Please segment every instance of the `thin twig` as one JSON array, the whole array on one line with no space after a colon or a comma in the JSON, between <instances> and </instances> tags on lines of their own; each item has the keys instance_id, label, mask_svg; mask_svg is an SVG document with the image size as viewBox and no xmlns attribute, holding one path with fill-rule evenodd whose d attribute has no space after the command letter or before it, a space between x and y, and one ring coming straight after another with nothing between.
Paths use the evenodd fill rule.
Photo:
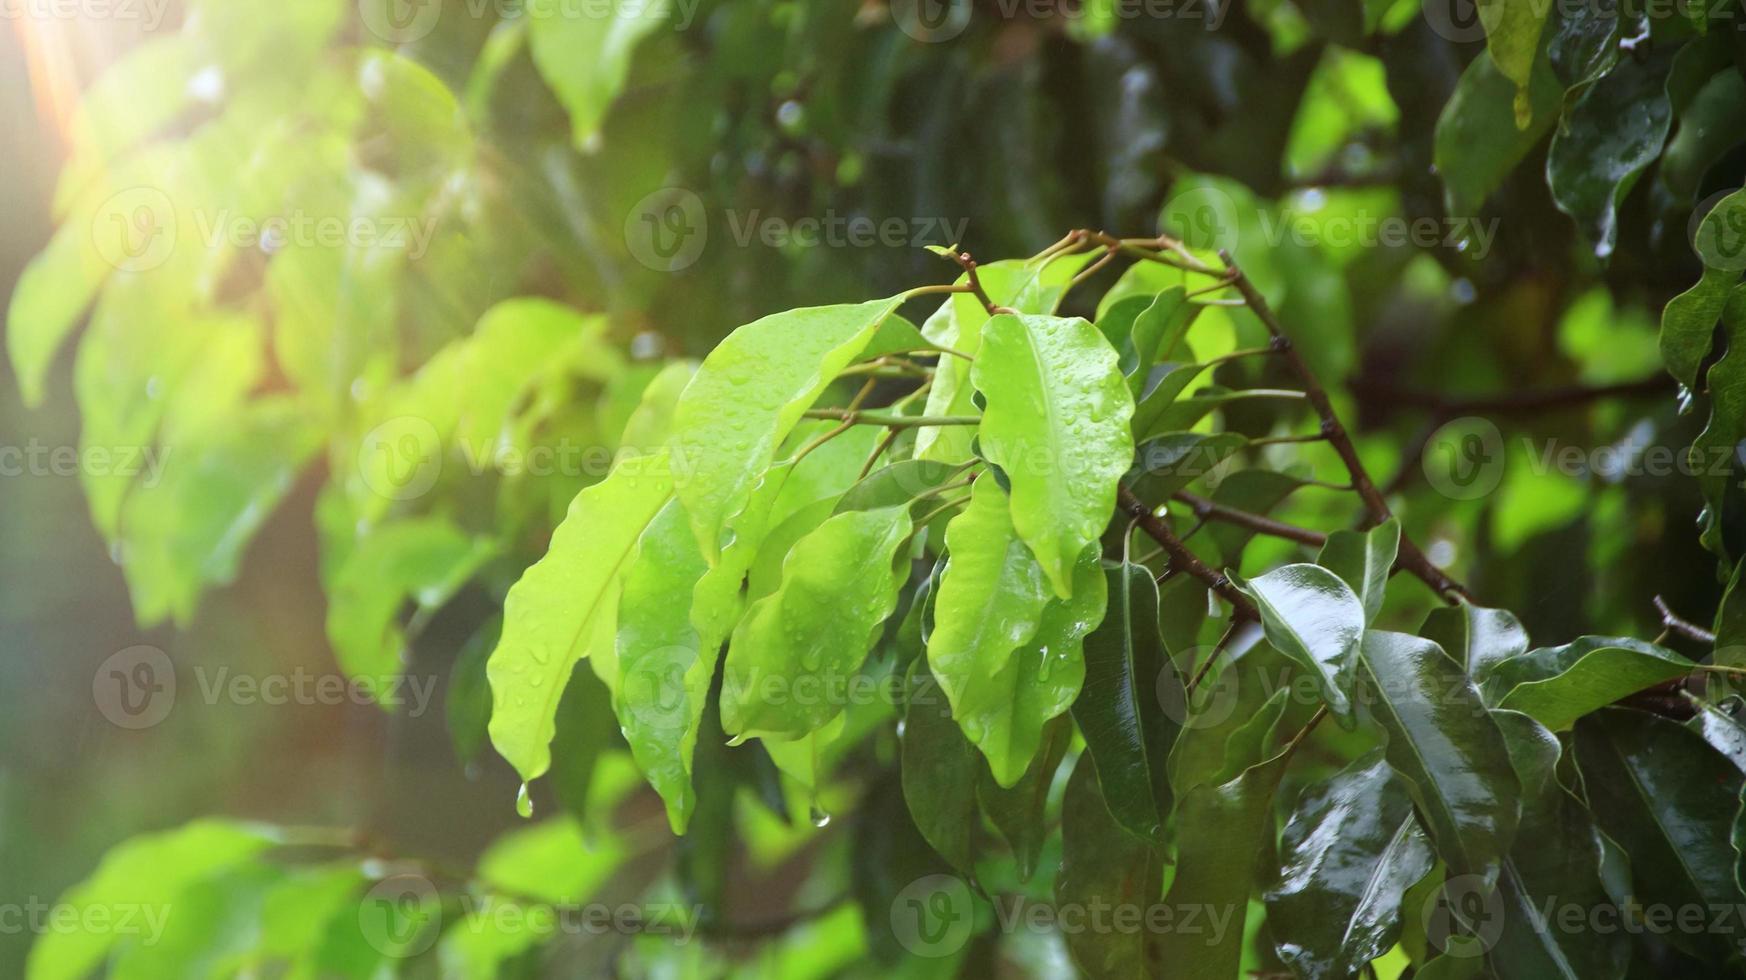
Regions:
<instances>
[{"instance_id":1,"label":"thin twig","mask_svg":"<svg viewBox=\"0 0 1746 980\"><path fill-rule=\"evenodd\" d=\"M1226 576L1207 565L1177 538L1173 530L1125 485L1118 485L1118 501L1121 511L1136 520L1141 528L1169 554L1172 566L1188 573L1207 584L1209 588L1232 605L1239 619L1259 619L1258 611L1254 604L1234 586Z\"/></svg>"},{"instance_id":2,"label":"thin twig","mask_svg":"<svg viewBox=\"0 0 1746 980\"><path fill-rule=\"evenodd\" d=\"M980 424L980 416L907 416L874 410L858 411L843 409L813 409L805 412L804 417L812 419L839 420L846 425L862 424L901 428L944 426L968 426Z\"/></svg>"},{"instance_id":3,"label":"thin twig","mask_svg":"<svg viewBox=\"0 0 1746 980\"><path fill-rule=\"evenodd\" d=\"M1716 634L1684 619L1673 612L1662 596L1656 595L1653 599L1653 604L1660 614L1663 625L1670 630L1702 643L1714 645L1717 640Z\"/></svg>"},{"instance_id":4,"label":"thin twig","mask_svg":"<svg viewBox=\"0 0 1746 980\"><path fill-rule=\"evenodd\" d=\"M1320 547L1326 543L1326 535L1316 531L1287 523L1259 514L1230 507L1197 495L1183 491L1173 495L1175 499L1187 504L1200 519L1215 520L1244 527L1255 532L1294 541L1314 547Z\"/></svg>"},{"instance_id":5,"label":"thin twig","mask_svg":"<svg viewBox=\"0 0 1746 980\"><path fill-rule=\"evenodd\" d=\"M1368 511L1365 526L1373 526L1389 519L1392 513L1386 501L1368 474L1347 431L1339 419L1324 388L1285 332L1282 325L1265 299L1236 264L1227 251L1221 250L1219 254L1230 273L1233 284L1243 295L1250 308L1261 321L1304 388L1305 393L1321 420L1322 433L1342 460L1351 478L1353 487ZM1469 594L1467 589L1429 561L1414 541L1402 535L1397 562L1428 584L1439 596L1452 603Z\"/></svg>"}]
</instances>

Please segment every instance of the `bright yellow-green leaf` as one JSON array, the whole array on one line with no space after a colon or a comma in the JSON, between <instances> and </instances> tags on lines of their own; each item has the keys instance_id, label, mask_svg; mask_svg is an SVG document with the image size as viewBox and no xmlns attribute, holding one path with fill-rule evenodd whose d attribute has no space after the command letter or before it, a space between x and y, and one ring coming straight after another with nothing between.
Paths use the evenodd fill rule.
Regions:
<instances>
[{"instance_id":1,"label":"bright yellow-green leaf","mask_svg":"<svg viewBox=\"0 0 1746 980\"><path fill-rule=\"evenodd\" d=\"M767 316L737 329L708 355L680 398L673 417L672 462L678 494L686 509L704 555L712 566L720 560L726 524L745 509L754 487L770 463L778 446L837 373L855 359L901 300L901 296L859 304L804 308Z\"/></svg>"},{"instance_id":2,"label":"bright yellow-green leaf","mask_svg":"<svg viewBox=\"0 0 1746 980\"><path fill-rule=\"evenodd\" d=\"M612 653L622 581L643 532L670 499L673 487L669 460L664 452L623 461L603 482L579 492L552 538L546 556L525 571L505 598L503 634L486 667L493 694L493 709L489 730L493 745L529 781L548 770L557 706L575 663L592 652Z\"/></svg>"},{"instance_id":3,"label":"bright yellow-green leaf","mask_svg":"<svg viewBox=\"0 0 1746 980\"><path fill-rule=\"evenodd\" d=\"M972 369L972 381L988 401L979 435L982 455L1003 469L1012 484L1011 514L1014 528L1037 557L1058 596L1071 597L1074 564L1088 545L1100 537L1114 510L1117 481L1132 463L1134 446L1128 423L1134 412L1133 398L1119 367L1119 357L1103 335L1086 320L1047 316L1000 314L984 327L982 348Z\"/></svg>"},{"instance_id":4,"label":"bright yellow-green leaf","mask_svg":"<svg viewBox=\"0 0 1746 980\"><path fill-rule=\"evenodd\" d=\"M625 82L635 48L642 39L665 26L672 8L671 0L651 0L647 3L613 4L601 8L559 0L531 0L527 5L530 50L537 68L570 114L574 140L579 149L593 149L602 120Z\"/></svg>"},{"instance_id":5,"label":"bright yellow-green leaf","mask_svg":"<svg viewBox=\"0 0 1746 980\"><path fill-rule=\"evenodd\" d=\"M909 537L911 522L906 506L837 514L795 544L784 564L780 589L752 604L729 642L721 700L723 729L731 735L797 739L822 727L845 708L849 686L883 622L895 608L900 577L892 568L895 551Z\"/></svg>"}]
</instances>

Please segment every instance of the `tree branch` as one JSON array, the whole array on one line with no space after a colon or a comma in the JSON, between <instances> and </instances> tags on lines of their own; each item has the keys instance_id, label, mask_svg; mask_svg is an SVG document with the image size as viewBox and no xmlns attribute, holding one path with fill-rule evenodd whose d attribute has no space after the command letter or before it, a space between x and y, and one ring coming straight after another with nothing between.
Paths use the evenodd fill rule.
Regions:
<instances>
[{"instance_id":1,"label":"tree branch","mask_svg":"<svg viewBox=\"0 0 1746 980\"><path fill-rule=\"evenodd\" d=\"M1662 623L1668 630L1678 633L1696 641L1712 645L1716 643L1717 638L1716 634L1684 619L1673 612L1662 596L1656 595L1653 600L1653 604L1661 616Z\"/></svg>"},{"instance_id":2,"label":"tree branch","mask_svg":"<svg viewBox=\"0 0 1746 980\"><path fill-rule=\"evenodd\" d=\"M1239 619L1259 619L1258 610L1250 600L1237 589L1226 576L1207 565L1178 538L1167 522L1161 519L1125 485L1118 485L1118 507L1169 554L1172 566L1201 580L1213 591L1232 605Z\"/></svg>"},{"instance_id":3,"label":"tree branch","mask_svg":"<svg viewBox=\"0 0 1746 980\"><path fill-rule=\"evenodd\" d=\"M1221 250L1219 254L1231 277L1231 281L1266 328L1288 364L1304 387L1305 393L1321 420L1322 433L1342 460L1350 476L1353 488L1365 505L1367 515L1366 528L1381 523L1392 517L1390 508L1364 467L1347 431L1339 419L1324 388L1285 332L1282 325L1264 298L1235 263L1228 251ZM1470 595L1465 588L1432 563L1412 540L1402 535L1397 563L1420 578L1446 601L1455 602L1453 595Z\"/></svg>"}]
</instances>

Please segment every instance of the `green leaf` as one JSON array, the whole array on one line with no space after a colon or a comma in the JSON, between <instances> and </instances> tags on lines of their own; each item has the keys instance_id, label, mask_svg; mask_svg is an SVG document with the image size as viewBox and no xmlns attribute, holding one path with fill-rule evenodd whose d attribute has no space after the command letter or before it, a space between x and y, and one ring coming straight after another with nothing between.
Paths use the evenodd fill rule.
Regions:
<instances>
[{"instance_id":1,"label":"green leaf","mask_svg":"<svg viewBox=\"0 0 1746 980\"><path fill-rule=\"evenodd\" d=\"M673 6L671 0L612 6L596 9L556 0L529 0L527 7L529 48L535 64L571 117L574 143L585 152L596 148L601 124L628 77L633 53L640 41L665 26Z\"/></svg>"},{"instance_id":2,"label":"green leaf","mask_svg":"<svg viewBox=\"0 0 1746 980\"><path fill-rule=\"evenodd\" d=\"M1457 606L1439 607L1428 614L1419 634L1436 643L1449 655L1464 666L1476 683L1483 683L1498 663L1527 653L1530 639L1519 620L1510 611L1477 606L1463 600Z\"/></svg>"},{"instance_id":3,"label":"green leaf","mask_svg":"<svg viewBox=\"0 0 1746 980\"><path fill-rule=\"evenodd\" d=\"M1359 597L1364 609L1366 622L1374 622L1382 607L1388 581L1398 550L1401 529L1398 520L1391 518L1376 527L1364 532L1340 530L1330 533L1317 559L1317 564L1333 572L1349 585Z\"/></svg>"},{"instance_id":4,"label":"green leaf","mask_svg":"<svg viewBox=\"0 0 1746 980\"><path fill-rule=\"evenodd\" d=\"M853 485L835 504L835 513L852 510L869 510L905 504L944 485L955 475L963 472L963 468L926 460L911 459L897 462L876 470Z\"/></svg>"},{"instance_id":5,"label":"green leaf","mask_svg":"<svg viewBox=\"0 0 1746 980\"><path fill-rule=\"evenodd\" d=\"M1087 754L1080 756L1069 779L1062 805L1062 859L1054 893L1057 908L1081 910L1123 908L1148 909L1157 904L1161 888L1162 865L1159 854L1144 842L1124 832L1113 819L1100 790L1094 760ZM1084 929L1067 931L1064 938L1074 961L1083 973L1094 980L1155 976L1158 960L1152 935L1146 930Z\"/></svg>"},{"instance_id":6,"label":"green leaf","mask_svg":"<svg viewBox=\"0 0 1746 980\"><path fill-rule=\"evenodd\" d=\"M553 535L546 555L527 569L505 597L503 634L487 665L494 700L489 731L495 748L528 782L548 771L557 705L575 663L592 653L612 655L622 580L642 535L673 494L673 474L666 452L625 460L602 482L579 492Z\"/></svg>"},{"instance_id":7,"label":"green leaf","mask_svg":"<svg viewBox=\"0 0 1746 980\"><path fill-rule=\"evenodd\" d=\"M1361 672L1376 720L1386 735L1386 757L1392 769L1404 779L1439 853L1456 874L1472 874L1492 883L1515 832L1519 817L1519 785L1502 732L1463 670L1433 642L1405 634L1372 630L1365 633L1360 656Z\"/></svg>"},{"instance_id":8,"label":"green leaf","mask_svg":"<svg viewBox=\"0 0 1746 980\"><path fill-rule=\"evenodd\" d=\"M1746 700L1737 695L1731 695L1720 704L1697 698L1692 699L1697 712L1686 724L1695 731L1714 749L1732 762L1742 773L1746 773L1746 727L1740 720L1741 711L1746 710Z\"/></svg>"},{"instance_id":9,"label":"green leaf","mask_svg":"<svg viewBox=\"0 0 1746 980\"><path fill-rule=\"evenodd\" d=\"M174 446L158 481L142 480L133 487L123 505L119 550L138 622L149 626L172 616L180 625L191 621L204 588L233 581L246 546L292 487L300 470L318 447L322 433L288 399L258 398L227 417L205 418L172 435L166 431L166 446Z\"/></svg>"},{"instance_id":10,"label":"green leaf","mask_svg":"<svg viewBox=\"0 0 1746 980\"><path fill-rule=\"evenodd\" d=\"M235 869L278 842L268 829L222 820L199 820L170 831L136 837L109 850L93 874L64 893L58 904L77 913L77 921L115 922L131 908L134 915L167 917L188 887ZM30 980L82 980L99 967L121 936L117 929L51 929L40 934L31 948L25 975Z\"/></svg>"},{"instance_id":11,"label":"green leaf","mask_svg":"<svg viewBox=\"0 0 1746 980\"><path fill-rule=\"evenodd\" d=\"M1026 313L1053 314L1074 276L1090 259L1091 253L1058 256L1041 262L1005 260L979 266L979 274L984 290L994 304ZM978 298L968 293L949 296L921 328L925 337L934 343L972 357L979 353L983 330L990 316ZM979 412L970 381L970 365L960 358L948 358L939 365L925 403L925 415L967 415ZM914 457L950 463L962 463L972 458L972 432L966 427L924 428L917 433ZM967 277L960 276L958 284L967 284Z\"/></svg>"},{"instance_id":12,"label":"green leaf","mask_svg":"<svg viewBox=\"0 0 1746 980\"><path fill-rule=\"evenodd\" d=\"M1159 940L1157 962L1168 965L1168 976L1185 980L1227 980L1238 975L1243 957L1245 921L1260 862L1274 840L1273 797L1292 755L1287 750L1265 761L1254 761L1235 778L1220 785L1201 785L1189 791L1177 805L1177 838L1194 844L1182 850L1165 905L1175 908L1197 907L1213 920L1198 930L1178 929L1167 932Z\"/></svg>"},{"instance_id":13,"label":"green leaf","mask_svg":"<svg viewBox=\"0 0 1746 980\"><path fill-rule=\"evenodd\" d=\"M445 713L448 727L457 758L464 766L471 766L486 741L491 709L491 694L486 671L490 653L498 643L502 621L500 613L487 620L464 643L451 667L445 694Z\"/></svg>"},{"instance_id":14,"label":"green leaf","mask_svg":"<svg viewBox=\"0 0 1746 980\"><path fill-rule=\"evenodd\" d=\"M978 436L983 456L1002 468L1012 483L1012 523L1044 569L1058 597L1071 597L1074 565L1087 546L1101 536L1113 513L1117 480L1129 467L1134 449L1128 423L1133 413L1133 399L1117 367L1118 355L1089 321L1049 316L1001 314L984 326L982 345L970 374L974 385L988 401Z\"/></svg>"},{"instance_id":15,"label":"green leaf","mask_svg":"<svg viewBox=\"0 0 1746 980\"><path fill-rule=\"evenodd\" d=\"M1626 709L1608 708L1576 726L1576 750L1592 812L1600 828L1630 855L1636 898L1646 905L1670 908L1732 906L1740 900L1733 872L1736 856L1728 841L1742 783L1741 774L1696 734L1669 720ZM1667 942L1694 956L1717 962L1735 953L1725 934L1691 933L1676 929L1665 934Z\"/></svg>"},{"instance_id":16,"label":"green leaf","mask_svg":"<svg viewBox=\"0 0 1746 980\"><path fill-rule=\"evenodd\" d=\"M1527 124L1519 125L1521 106L1515 82L1498 70L1497 63L1490 57L1476 57L1470 62L1437 120L1434 138L1434 163L1444 182L1447 213L1454 215L1473 215L1556 120L1562 91L1543 58L1535 61L1527 83Z\"/></svg>"},{"instance_id":17,"label":"green leaf","mask_svg":"<svg viewBox=\"0 0 1746 980\"><path fill-rule=\"evenodd\" d=\"M1623 977L1629 954L1629 941L1622 932L1567 928L1562 917L1572 908L1582 909L1585 922L1594 923L1614 905L1600 877L1602 851L1592 817L1582 802L1560 787L1554 772L1562 747L1550 731L1525 715L1507 710L1493 713L1507 739L1523 794L1523 815L1517 839L1503 865L1499 881L1495 943L1489 951L1489 961L1500 980L1581 980ZM1477 924L1481 935L1486 935L1489 922Z\"/></svg>"},{"instance_id":18,"label":"green leaf","mask_svg":"<svg viewBox=\"0 0 1746 980\"><path fill-rule=\"evenodd\" d=\"M1070 707L1086 672L1080 641L1102 618L1106 598L1094 548L1083 551L1075 570L1075 595L1066 601L1051 597L1041 567L1014 529L1007 496L990 476L975 481L969 506L949 523L945 535L948 558L934 601L936 620L927 644L927 661L967 738L985 755L999 784L1009 787L1022 775L1039 749L1044 724Z\"/></svg>"},{"instance_id":19,"label":"green leaf","mask_svg":"<svg viewBox=\"0 0 1746 980\"><path fill-rule=\"evenodd\" d=\"M839 371L855 359L902 299L897 297L860 304L804 308L768 316L736 329L707 356L674 409L672 462L678 494L689 516L704 556L712 566L720 562L726 525L746 508L753 489L773 459L776 448Z\"/></svg>"},{"instance_id":20,"label":"green leaf","mask_svg":"<svg viewBox=\"0 0 1746 980\"><path fill-rule=\"evenodd\" d=\"M1408 889L1429 873L1435 858L1414 816L1410 795L1377 753L1371 753L1320 784L1306 788L1280 842L1280 870L1266 893L1267 923L1282 958L1307 980L1354 977L1370 962L1392 947L1400 931L1402 902Z\"/></svg>"},{"instance_id":21,"label":"green leaf","mask_svg":"<svg viewBox=\"0 0 1746 980\"><path fill-rule=\"evenodd\" d=\"M1281 567L1248 581L1235 581L1236 586L1257 602L1267 642L1315 676L1323 698L1336 717L1348 722L1353 714L1349 696L1355 659L1365 630L1365 608L1353 590L1326 568L1307 564L1294 564Z\"/></svg>"},{"instance_id":22,"label":"green leaf","mask_svg":"<svg viewBox=\"0 0 1746 980\"><path fill-rule=\"evenodd\" d=\"M588 833L577 819L562 816L513 830L495 839L477 861L476 878L479 883L500 892L553 903L584 903L596 895L633 853L621 837L608 833Z\"/></svg>"},{"instance_id":23,"label":"green leaf","mask_svg":"<svg viewBox=\"0 0 1746 980\"><path fill-rule=\"evenodd\" d=\"M360 539L339 566L328 589L327 634L343 671L351 678L374 682L365 686L372 691L386 686L389 679L399 673L407 658L406 638L396 619L403 605L410 597L416 609L414 616L427 619L443 606L496 550L490 542L471 538L447 521L434 518L415 518L380 526Z\"/></svg>"},{"instance_id":24,"label":"green leaf","mask_svg":"<svg viewBox=\"0 0 1746 980\"><path fill-rule=\"evenodd\" d=\"M1617 68L1583 91L1566 111L1552 139L1547 162L1547 180L1555 204L1574 219L1599 259L1610 257L1617 237L1617 208L1642 171L1659 157L1673 117L1665 85L1671 57L1656 56L1645 59L1623 58ZM1496 1L1509 10L1521 10L1542 5Z\"/></svg>"},{"instance_id":25,"label":"green leaf","mask_svg":"<svg viewBox=\"0 0 1746 980\"><path fill-rule=\"evenodd\" d=\"M1072 728L1065 718L1058 718L1045 726L1041 749L1019 780L1009 788L1002 787L986 769L977 780L977 796L983 811L1011 848L1017 874L1021 881L1029 881L1037 868L1037 863L1050 829L1045 821L1045 809L1056 773L1071 741Z\"/></svg>"},{"instance_id":26,"label":"green leaf","mask_svg":"<svg viewBox=\"0 0 1746 980\"><path fill-rule=\"evenodd\" d=\"M952 716L949 703L920 659L912 663L906 681L904 727L900 737L902 790L910 814L922 836L951 866L968 875L974 869L975 835L979 820L976 787L982 767L977 752Z\"/></svg>"},{"instance_id":27,"label":"green leaf","mask_svg":"<svg viewBox=\"0 0 1746 980\"><path fill-rule=\"evenodd\" d=\"M1488 50L1495 65L1501 74L1515 83L1514 117L1517 128L1525 128L1530 124L1533 111L1529 91L1541 35L1551 4L1510 0L1479 0L1478 11L1480 19L1486 30Z\"/></svg>"},{"instance_id":28,"label":"green leaf","mask_svg":"<svg viewBox=\"0 0 1746 980\"><path fill-rule=\"evenodd\" d=\"M1164 499L1203 478L1211 475L1230 457L1247 445L1247 440L1241 435L1230 432L1211 433L1180 432L1166 434L1148 440L1139 448L1136 492L1153 499Z\"/></svg>"},{"instance_id":29,"label":"green leaf","mask_svg":"<svg viewBox=\"0 0 1746 980\"><path fill-rule=\"evenodd\" d=\"M692 761L699 726L720 648L701 648L699 634L683 610L688 610L697 583L707 569L681 504L672 499L645 529L625 574L619 612L616 641L620 682L613 706L634 759L665 802L673 832L683 834L696 800L692 787Z\"/></svg>"},{"instance_id":30,"label":"green leaf","mask_svg":"<svg viewBox=\"0 0 1746 980\"><path fill-rule=\"evenodd\" d=\"M1695 240L1705 269L1698 283L1669 301L1663 312L1661 327L1661 352L1669 373L1688 389L1697 390L1697 371L1712 349L1716 324L1721 318L1734 285L1739 282L1741 271L1746 265L1746 190L1742 189L1725 196L1700 219Z\"/></svg>"},{"instance_id":31,"label":"green leaf","mask_svg":"<svg viewBox=\"0 0 1746 980\"><path fill-rule=\"evenodd\" d=\"M1688 464L1692 467L1707 506L1701 522L1703 528L1700 539L1706 548L1719 555L1729 556L1722 537L1722 516L1736 506L1730 499L1741 487L1738 445L1746 438L1746 283L1730 290L1721 316L1727 339L1727 351L1709 370L1705 378L1712 403L1709 422L1688 450ZM1739 222L1746 228L1746 210L1742 211ZM1742 256L1741 265L1746 266L1746 256ZM1746 238L1742 239L1742 248L1746 250Z\"/></svg>"},{"instance_id":32,"label":"green leaf","mask_svg":"<svg viewBox=\"0 0 1746 980\"><path fill-rule=\"evenodd\" d=\"M1172 286L1158 293L1155 299L1136 316L1130 328L1128 341L1132 348L1135 364L1134 369L1126 371L1132 393L1136 399L1141 395L1152 367L1175 354L1203 307L1186 300L1186 290L1181 286Z\"/></svg>"},{"instance_id":33,"label":"green leaf","mask_svg":"<svg viewBox=\"0 0 1746 980\"><path fill-rule=\"evenodd\" d=\"M1085 639L1085 682L1072 711L1086 742L1087 753L1096 760L1100 791L1114 819L1128 831L1147 841L1157 841L1170 801L1165 766L1176 737L1177 723L1166 716L1163 699L1174 696L1174 705L1186 705L1180 679L1164 652L1158 629L1158 588L1146 567L1130 564L1106 568L1109 611L1100 626Z\"/></svg>"},{"instance_id":34,"label":"green leaf","mask_svg":"<svg viewBox=\"0 0 1746 980\"><path fill-rule=\"evenodd\" d=\"M895 609L900 578L893 570L893 556L912 530L906 507L853 512L832 516L793 547L784 563L780 589L752 604L730 640L721 700L723 729L730 735L796 739L817 730L843 710L847 686L877 636L876 631Z\"/></svg>"},{"instance_id":35,"label":"green leaf","mask_svg":"<svg viewBox=\"0 0 1746 980\"><path fill-rule=\"evenodd\" d=\"M1524 712L1556 732L1568 729L1579 718L1631 694L1690 673L1693 668L1691 662L1673 651L1627 637L1584 637L1564 646L1541 649L1498 663L1483 686L1487 699L1499 707Z\"/></svg>"}]
</instances>

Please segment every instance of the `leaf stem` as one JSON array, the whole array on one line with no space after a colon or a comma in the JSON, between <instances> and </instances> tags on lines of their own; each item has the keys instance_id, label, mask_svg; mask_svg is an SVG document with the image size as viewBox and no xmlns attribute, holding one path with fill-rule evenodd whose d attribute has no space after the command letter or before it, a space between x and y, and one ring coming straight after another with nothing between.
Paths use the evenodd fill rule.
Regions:
<instances>
[{"instance_id":1,"label":"leaf stem","mask_svg":"<svg viewBox=\"0 0 1746 980\"><path fill-rule=\"evenodd\" d=\"M838 420L847 425L864 424L900 428L943 426L967 426L980 425L980 416L907 416L875 410L859 411L848 409L813 409L804 413L806 418L817 419Z\"/></svg>"}]
</instances>

